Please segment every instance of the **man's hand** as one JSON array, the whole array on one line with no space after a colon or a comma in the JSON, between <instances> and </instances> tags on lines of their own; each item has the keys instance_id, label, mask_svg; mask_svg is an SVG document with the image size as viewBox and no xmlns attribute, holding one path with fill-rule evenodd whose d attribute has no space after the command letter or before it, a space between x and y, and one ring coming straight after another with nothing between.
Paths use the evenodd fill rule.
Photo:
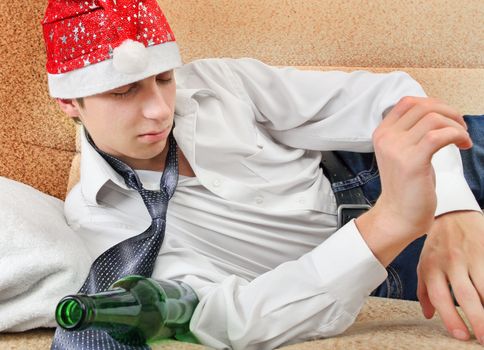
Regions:
<instances>
[{"instance_id":1,"label":"man's hand","mask_svg":"<svg viewBox=\"0 0 484 350\"><path fill-rule=\"evenodd\" d=\"M463 340L469 339L469 332L465 324L459 315L453 301L449 287L449 283L456 299L469 321L477 339L484 345L484 217L480 212L466 211L443 214L436 219L428 235L422 251L418 267L418 296L425 318L432 318L436 309L447 329L454 337Z\"/></svg>"},{"instance_id":2,"label":"man's hand","mask_svg":"<svg viewBox=\"0 0 484 350\"><path fill-rule=\"evenodd\" d=\"M454 144L463 149L471 147L472 143L466 129L466 125L461 114L439 100L430 98L405 97L391 110L373 134L373 141L382 184L382 192L374 207L369 211L356 219L357 227L370 248L383 265L387 265L410 242L428 232L433 224L436 207L435 176L431 161L433 155L444 146Z\"/></svg>"}]
</instances>

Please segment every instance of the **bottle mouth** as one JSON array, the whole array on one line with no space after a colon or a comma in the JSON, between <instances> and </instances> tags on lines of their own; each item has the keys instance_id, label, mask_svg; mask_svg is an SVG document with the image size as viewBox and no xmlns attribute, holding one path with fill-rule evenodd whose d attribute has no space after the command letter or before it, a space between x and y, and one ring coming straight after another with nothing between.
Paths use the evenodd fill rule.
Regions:
<instances>
[{"instance_id":1,"label":"bottle mouth","mask_svg":"<svg viewBox=\"0 0 484 350\"><path fill-rule=\"evenodd\" d=\"M58 304L56 310L56 318L58 325L67 330L75 330L79 328L85 316L86 311L85 306L79 299L74 296L67 296L62 299Z\"/></svg>"}]
</instances>

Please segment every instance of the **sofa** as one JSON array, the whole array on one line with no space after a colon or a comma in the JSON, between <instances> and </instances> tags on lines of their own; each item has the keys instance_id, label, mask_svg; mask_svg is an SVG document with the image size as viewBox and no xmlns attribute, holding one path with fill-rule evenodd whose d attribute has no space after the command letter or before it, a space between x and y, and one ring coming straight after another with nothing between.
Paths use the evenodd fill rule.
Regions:
<instances>
[{"instance_id":1,"label":"sofa","mask_svg":"<svg viewBox=\"0 0 484 350\"><path fill-rule=\"evenodd\" d=\"M458 3L440 0L398 2L390 0L361 1L351 0L340 2L325 0L197 0L160 0L161 4L176 36L185 62L206 57L253 57L273 65L323 70L336 69L348 71L358 69L377 71L404 70L421 83L428 94L445 100L465 114L482 114L484 110L484 4L481 0L463 0ZM36 196L52 202L58 210L70 188L78 181L79 151L76 125L60 112L55 102L48 97L45 67L45 54L40 24L47 0L0 1L0 17L5 29L0 39L2 63L0 70L0 177L7 178L40 192ZM423 318L418 302L369 298L353 326L340 336L328 339L317 339L303 343L288 345L284 349L479 349L483 347L473 338L465 343L450 338L437 314L431 321ZM46 323L26 323L22 326L5 329L0 334L0 349L49 349L54 329L45 327ZM197 349L203 346L167 341L153 346L154 349ZM2 287L0 273L0 327L1 331L2 306L8 299ZM0 256L0 270L7 261L5 256ZM75 289L82 276L78 276L71 288ZM4 203L4 208L11 207L12 203Z\"/></svg>"}]
</instances>

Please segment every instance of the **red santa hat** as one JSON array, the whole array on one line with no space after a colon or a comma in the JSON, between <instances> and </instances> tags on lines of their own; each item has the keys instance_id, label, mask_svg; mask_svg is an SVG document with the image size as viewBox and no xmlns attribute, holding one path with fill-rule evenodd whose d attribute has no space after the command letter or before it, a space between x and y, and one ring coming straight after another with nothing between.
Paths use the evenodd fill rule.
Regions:
<instances>
[{"instance_id":1,"label":"red santa hat","mask_svg":"<svg viewBox=\"0 0 484 350\"><path fill-rule=\"evenodd\" d=\"M158 5L156 0L49 0L44 19L42 23L47 56L48 83L50 95L57 98L76 98L88 96L107 91L177 67L181 65L181 59L174 35Z\"/></svg>"}]
</instances>

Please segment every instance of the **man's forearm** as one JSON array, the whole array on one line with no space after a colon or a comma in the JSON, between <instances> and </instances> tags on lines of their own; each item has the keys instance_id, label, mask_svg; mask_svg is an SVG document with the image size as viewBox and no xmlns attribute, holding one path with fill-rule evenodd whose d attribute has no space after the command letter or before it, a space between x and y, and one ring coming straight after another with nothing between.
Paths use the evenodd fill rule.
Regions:
<instances>
[{"instance_id":1,"label":"man's forearm","mask_svg":"<svg viewBox=\"0 0 484 350\"><path fill-rule=\"evenodd\" d=\"M398 224L394 221L378 207L376 206L355 220L355 223L362 237L372 252L382 265L386 267L399 253L415 239L426 232L421 233L409 234L401 231Z\"/></svg>"}]
</instances>

